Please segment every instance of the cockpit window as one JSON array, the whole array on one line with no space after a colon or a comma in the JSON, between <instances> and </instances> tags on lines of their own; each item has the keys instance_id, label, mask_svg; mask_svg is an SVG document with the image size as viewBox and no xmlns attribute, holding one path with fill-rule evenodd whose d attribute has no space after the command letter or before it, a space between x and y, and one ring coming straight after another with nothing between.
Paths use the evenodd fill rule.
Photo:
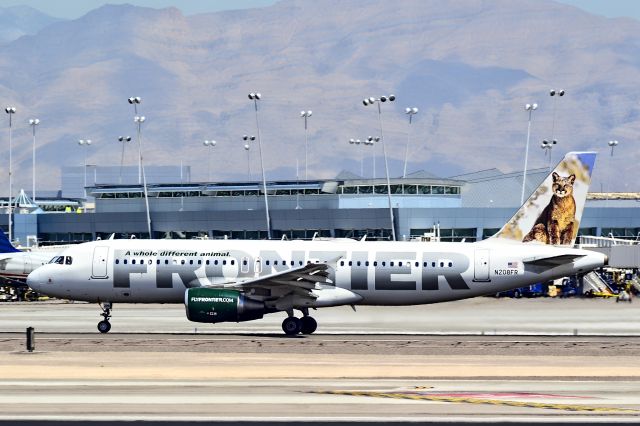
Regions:
<instances>
[{"instance_id":1,"label":"cockpit window","mask_svg":"<svg viewBox=\"0 0 640 426\"><path fill-rule=\"evenodd\" d=\"M66 256L65 260L65 264L67 265L71 265L72 263L72 257L70 256Z\"/></svg>"},{"instance_id":2,"label":"cockpit window","mask_svg":"<svg viewBox=\"0 0 640 426\"><path fill-rule=\"evenodd\" d=\"M59 264L64 264L64 256L59 256L55 261L54 263Z\"/></svg>"}]
</instances>

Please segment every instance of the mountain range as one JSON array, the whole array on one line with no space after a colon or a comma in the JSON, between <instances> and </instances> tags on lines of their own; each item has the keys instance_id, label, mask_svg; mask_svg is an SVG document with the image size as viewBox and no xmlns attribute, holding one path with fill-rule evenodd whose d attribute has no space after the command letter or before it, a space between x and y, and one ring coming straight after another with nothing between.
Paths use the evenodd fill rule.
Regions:
<instances>
[{"instance_id":1,"label":"mountain range","mask_svg":"<svg viewBox=\"0 0 640 426\"><path fill-rule=\"evenodd\" d=\"M405 107L419 107L410 127L409 173L421 169L442 177L496 167L506 172L523 169L529 113L523 109L526 102L540 105L531 115L529 167L543 167L548 163L539 145L543 138L559 140L552 153L554 163L568 150L596 150L601 153L594 177L596 188L640 192L635 176L639 152L633 147L639 131L640 22L625 18L608 19L548 0L400 0L393 2L382 0L283 0L269 7L185 16L176 8L154 9L122 5L105 5L75 20L57 21L24 29L25 35L0 45L0 101L19 110L14 116L13 145L17 185L31 187L31 130L26 121L36 116L42 121L37 129L39 188L54 189L58 186L60 166L82 165L85 153L89 164L118 165L121 160L120 136L135 136L134 113L126 98L140 95L139 113L147 117L141 129L145 165L192 164L194 180L205 180L210 149L213 180L247 180L247 161L242 135L257 135L254 103L246 96L251 92L261 92L258 115L267 179L295 179L297 157L300 176L304 176L304 124L300 110L313 110L308 122L308 178L333 178L342 168L359 174L362 154L366 176L373 175L371 155L378 154L376 176L384 174L381 146L349 145L348 139L379 135L380 127L377 106L363 106L362 98L396 94L396 102L380 104L391 176L401 176L409 126ZM7 164L8 131L0 128L0 163ZM125 164L137 164L137 150L133 143L126 147ZM259 166L255 142L250 151L254 180ZM620 140L612 157L606 142ZM565 96L549 96L550 89L565 89ZM92 139L91 147L78 146L78 139ZM208 138L218 141L213 149L202 146Z\"/></svg>"}]
</instances>

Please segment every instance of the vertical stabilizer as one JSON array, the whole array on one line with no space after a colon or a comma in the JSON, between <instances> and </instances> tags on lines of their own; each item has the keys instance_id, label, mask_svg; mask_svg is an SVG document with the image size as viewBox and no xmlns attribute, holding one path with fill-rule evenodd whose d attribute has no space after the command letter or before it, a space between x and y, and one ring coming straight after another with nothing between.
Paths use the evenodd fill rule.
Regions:
<instances>
[{"instance_id":1,"label":"vertical stabilizer","mask_svg":"<svg viewBox=\"0 0 640 426\"><path fill-rule=\"evenodd\" d=\"M1 230L0 231L0 253L5 253L20 252L20 250L16 249L11 243L8 239L5 233Z\"/></svg>"},{"instance_id":2,"label":"vertical stabilizer","mask_svg":"<svg viewBox=\"0 0 640 426\"><path fill-rule=\"evenodd\" d=\"M498 238L515 240L527 243L539 243L566 246L572 246L576 239L586 200L596 156L596 152L569 152L547 177L517 212L493 238Z\"/></svg>"}]
</instances>

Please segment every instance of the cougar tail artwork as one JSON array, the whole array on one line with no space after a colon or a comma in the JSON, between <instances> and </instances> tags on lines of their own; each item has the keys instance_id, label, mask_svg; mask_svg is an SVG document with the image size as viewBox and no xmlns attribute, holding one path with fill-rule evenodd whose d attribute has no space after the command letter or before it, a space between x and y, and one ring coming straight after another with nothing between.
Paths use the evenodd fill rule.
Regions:
<instances>
[{"instance_id":1,"label":"cougar tail artwork","mask_svg":"<svg viewBox=\"0 0 640 426\"><path fill-rule=\"evenodd\" d=\"M493 238L497 238L513 240L529 243L547 244L561 246L573 246L577 235L585 204L596 156L596 152L569 152L526 201L516 213Z\"/></svg>"}]
</instances>

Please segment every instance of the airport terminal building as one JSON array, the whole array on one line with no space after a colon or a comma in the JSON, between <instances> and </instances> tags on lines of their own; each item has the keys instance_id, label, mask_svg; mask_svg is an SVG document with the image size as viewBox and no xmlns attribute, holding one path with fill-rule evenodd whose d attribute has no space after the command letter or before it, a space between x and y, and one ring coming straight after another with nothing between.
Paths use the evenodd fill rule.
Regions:
<instances>
[{"instance_id":1,"label":"airport terminal building","mask_svg":"<svg viewBox=\"0 0 640 426\"><path fill-rule=\"evenodd\" d=\"M505 173L492 169L443 179L423 171L391 180L391 200L396 238L407 240L438 229L442 241L476 241L494 235L520 207L523 173ZM23 244L36 239L43 244L77 242L109 237L114 232L118 238L138 237L147 238L148 228L143 185L137 183L137 168L128 167L124 174L115 167L95 167L86 183L80 167L63 168L62 190L54 197L37 197L38 209L23 199L14 216L14 237ZM308 239L314 236L378 239L388 239L392 233L386 180L365 178L343 171L335 179L302 181L290 180L266 182L272 238ZM264 191L261 182L190 182L190 168L150 167L147 171L149 208L153 238L213 238L258 239L267 238ZM639 196L635 194L610 194L592 193L588 198L579 234L635 238L640 231ZM526 194L531 193L549 173L547 168L528 171Z\"/></svg>"}]
</instances>

